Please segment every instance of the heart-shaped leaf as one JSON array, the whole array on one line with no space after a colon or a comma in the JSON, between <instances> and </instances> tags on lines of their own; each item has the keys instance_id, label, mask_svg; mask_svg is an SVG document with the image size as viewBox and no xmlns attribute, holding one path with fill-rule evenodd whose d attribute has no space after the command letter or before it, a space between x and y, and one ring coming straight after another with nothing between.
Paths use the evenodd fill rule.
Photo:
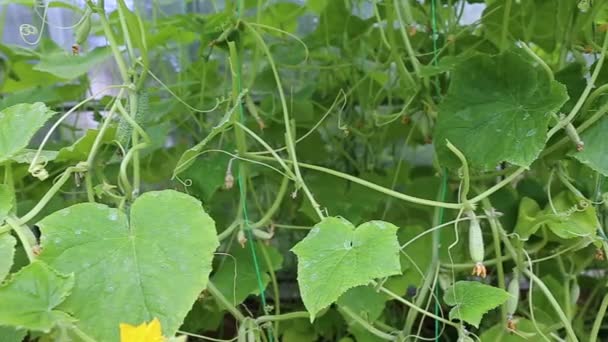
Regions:
<instances>
[{"instance_id":1,"label":"heart-shaped leaf","mask_svg":"<svg viewBox=\"0 0 608 342\"><path fill-rule=\"evenodd\" d=\"M48 332L59 322L69 322L73 320L69 315L56 309L66 299L74 285L74 275L61 275L41 261L35 261L22 269L11 277L0 289L0 324L30 330Z\"/></svg>"},{"instance_id":2,"label":"heart-shaped leaf","mask_svg":"<svg viewBox=\"0 0 608 342\"><path fill-rule=\"evenodd\" d=\"M444 299L445 303L453 307L449 313L450 320L459 319L478 327L482 317L488 311L497 307L505 302L510 296L507 292L499 288L483 284L479 282L467 281L458 281L445 290Z\"/></svg>"},{"instance_id":3,"label":"heart-shaped leaf","mask_svg":"<svg viewBox=\"0 0 608 342\"><path fill-rule=\"evenodd\" d=\"M132 204L129 223L125 214L101 204L84 203L75 205L52 214L38 224L42 232L42 252L40 258L62 272L75 272L76 283L72 294L61 307L79 319L77 326L98 340L117 341L119 323L136 324L158 318L166 335L174 334L199 294L206 287L214 251L219 244L216 234L214 221L205 213L199 201L188 195L171 190L144 193Z\"/></svg>"},{"instance_id":4,"label":"heart-shaped leaf","mask_svg":"<svg viewBox=\"0 0 608 342\"><path fill-rule=\"evenodd\" d=\"M0 163L6 161L26 147L30 140L39 128L41 128L46 121L56 113L45 106L43 103L38 102L33 104L19 104L3 109L0 113Z\"/></svg>"},{"instance_id":5,"label":"heart-shaped leaf","mask_svg":"<svg viewBox=\"0 0 608 342\"><path fill-rule=\"evenodd\" d=\"M317 224L304 239L291 249L298 256L298 280L301 296L305 306L311 315L311 322L319 311L333 303L350 288L367 284L374 279L402 273L399 258L399 245L396 233L398 228L390 223L379 221L372 221L362 224L356 230L353 224L343 218L327 217Z\"/></svg>"},{"instance_id":6,"label":"heart-shaped leaf","mask_svg":"<svg viewBox=\"0 0 608 342\"><path fill-rule=\"evenodd\" d=\"M506 52L498 56L478 55L470 58L454 69L448 93L440 108L435 134L436 149L441 162L448 166L459 166L460 162L446 146L446 139L463 152L472 167L480 169L493 169L498 163L506 161L516 165L527 167L536 159L545 145L547 128L551 113L555 113L568 98L566 88L558 82L551 79L540 66L535 66L515 52Z\"/></svg>"}]
</instances>

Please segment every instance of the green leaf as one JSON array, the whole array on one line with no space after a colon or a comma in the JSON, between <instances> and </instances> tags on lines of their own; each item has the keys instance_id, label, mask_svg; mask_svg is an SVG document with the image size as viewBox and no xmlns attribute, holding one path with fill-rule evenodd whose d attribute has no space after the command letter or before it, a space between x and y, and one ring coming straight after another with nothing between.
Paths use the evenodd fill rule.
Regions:
<instances>
[{"instance_id":1,"label":"green leaf","mask_svg":"<svg viewBox=\"0 0 608 342\"><path fill-rule=\"evenodd\" d=\"M203 153L206 146L214 137L223 132L230 127L232 123L231 118L238 106L236 104L231 110L227 111L217 124L214 126L203 140L193 147L185 151L180 158L174 170L172 178L176 177L187 169L193 164L197 157ZM240 102L241 95L239 99Z\"/></svg>"},{"instance_id":2,"label":"green leaf","mask_svg":"<svg viewBox=\"0 0 608 342\"><path fill-rule=\"evenodd\" d=\"M136 200L131 207L129 223L125 214L101 204L85 203L75 205L52 214L38 223L42 233L41 241L43 251L39 257L62 272L75 272L76 282L73 293L61 307L79 318L77 326L98 340L118 340L118 323L138 324L157 318L161 321L164 335L174 334L199 294L206 286L214 252L218 245L214 222L203 210L199 201L185 194L170 190L145 193Z\"/></svg>"},{"instance_id":3,"label":"green leaf","mask_svg":"<svg viewBox=\"0 0 608 342\"><path fill-rule=\"evenodd\" d=\"M528 342L542 339L543 338L539 335L533 322L524 318L515 318L517 333L510 333L505 329L505 325L502 321L491 328L483 332L479 339L483 341L518 342ZM545 326L537 321L537 324L543 333L547 333ZM539 293L540 297L544 295Z\"/></svg>"},{"instance_id":4,"label":"green leaf","mask_svg":"<svg viewBox=\"0 0 608 342\"><path fill-rule=\"evenodd\" d=\"M63 51L59 51L54 53L42 55L40 63L35 66L34 70L46 72L66 80L74 79L85 74L95 66L105 61L110 56L111 52L110 47L98 47L91 51L82 53L78 55L70 55Z\"/></svg>"},{"instance_id":5,"label":"green leaf","mask_svg":"<svg viewBox=\"0 0 608 342\"><path fill-rule=\"evenodd\" d=\"M0 282L2 282L9 273L13 263L15 252L16 239L8 233L3 233L5 234L0 235Z\"/></svg>"},{"instance_id":6,"label":"green leaf","mask_svg":"<svg viewBox=\"0 0 608 342\"><path fill-rule=\"evenodd\" d=\"M10 186L5 184L0 184L0 225L2 225L5 219L14 207L15 203L15 199L14 194Z\"/></svg>"},{"instance_id":7,"label":"green leaf","mask_svg":"<svg viewBox=\"0 0 608 342\"><path fill-rule=\"evenodd\" d=\"M407 244L407 245L400 253L401 262L403 273L407 280L409 285L420 286L424 280L424 276L419 272L421 271L424 273L427 268L430 264L432 259L432 250L428 247L432 245L432 234L426 234L421 237L417 237L426 230L420 226L407 226L399 231L398 233L400 245ZM407 243L411 240L416 237L418 238L412 243Z\"/></svg>"},{"instance_id":8,"label":"green leaf","mask_svg":"<svg viewBox=\"0 0 608 342\"><path fill-rule=\"evenodd\" d=\"M321 14L327 5L328 0L307 0L306 3L306 7L312 11L318 14Z\"/></svg>"},{"instance_id":9,"label":"green leaf","mask_svg":"<svg viewBox=\"0 0 608 342\"><path fill-rule=\"evenodd\" d=\"M270 4L264 8L264 9L260 14L260 18L261 24L263 24L274 27L279 27L283 30L290 32L294 32L298 25L298 19L305 10L305 8L294 3L286 2L277 2L279 3Z\"/></svg>"},{"instance_id":10,"label":"green leaf","mask_svg":"<svg viewBox=\"0 0 608 342\"><path fill-rule=\"evenodd\" d=\"M221 256L224 260L212 277L212 281L215 285L229 301L234 304L240 304L251 294L259 294L259 287L250 249L248 246L244 248L237 244L233 244L233 248L230 251L230 256ZM256 248L258 249L257 255L261 255L259 249L265 248L269 256L273 270L279 270L284 259L276 248L263 246L259 241ZM263 262L259 265L262 276L262 285L267 285L270 280L269 271L267 263Z\"/></svg>"},{"instance_id":11,"label":"green leaf","mask_svg":"<svg viewBox=\"0 0 608 342\"><path fill-rule=\"evenodd\" d=\"M7 282L0 287L0 325L12 326L36 331L49 332L56 324L73 320L67 313L57 310L58 306L66 299L74 285L74 275L64 275L57 272L41 261L35 261L22 269L11 277Z\"/></svg>"},{"instance_id":12,"label":"green leaf","mask_svg":"<svg viewBox=\"0 0 608 342\"><path fill-rule=\"evenodd\" d=\"M16 163L21 164L30 164L34 159L37 153L37 150L31 149L24 149L11 157L10 160ZM41 150L38 156L38 161L43 162L49 162L54 160L57 156L58 151L45 150Z\"/></svg>"},{"instance_id":13,"label":"green leaf","mask_svg":"<svg viewBox=\"0 0 608 342\"><path fill-rule=\"evenodd\" d=\"M540 208L536 201L528 197L523 197L520 202L518 211L517 220L514 231L518 236L519 239L526 240L540 228L542 221L537 220L537 216L542 212Z\"/></svg>"},{"instance_id":14,"label":"green leaf","mask_svg":"<svg viewBox=\"0 0 608 342\"><path fill-rule=\"evenodd\" d=\"M499 288L483 284L479 282L467 281L458 281L445 290L444 299L445 303L455 307L450 310L449 315L450 320L459 319L473 325L478 328L483 315L490 310L495 308L504 303L509 298L509 294L505 291Z\"/></svg>"},{"instance_id":15,"label":"green leaf","mask_svg":"<svg viewBox=\"0 0 608 342\"><path fill-rule=\"evenodd\" d=\"M581 205L584 202L568 191L564 191L553 197L552 200L553 206L557 213L555 214L549 203L542 212L548 215L554 215L555 219L547 222L546 225L551 231L562 239L566 239L584 237L595 239L597 235L597 229L601 226L598 220L595 208L589 203Z\"/></svg>"},{"instance_id":16,"label":"green leaf","mask_svg":"<svg viewBox=\"0 0 608 342\"><path fill-rule=\"evenodd\" d=\"M56 161L84 161L86 160L99 133L99 130L89 129L86 133L71 145L60 149L56 157ZM114 129L108 129L105 133L100 142L102 143L108 143L112 141L114 137Z\"/></svg>"},{"instance_id":17,"label":"green leaf","mask_svg":"<svg viewBox=\"0 0 608 342\"><path fill-rule=\"evenodd\" d=\"M42 127L47 120L52 117L55 113L48 108L42 103L37 102L33 104L21 104L15 105L0 111L0 163L9 159L25 148L38 129Z\"/></svg>"},{"instance_id":18,"label":"green leaf","mask_svg":"<svg viewBox=\"0 0 608 342\"><path fill-rule=\"evenodd\" d=\"M214 153L212 154L208 154L196 159L193 164L180 175L181 179L186 180L190 179L192 183L192 193L202 199L205 203L211 199L215 193L217 191L223 186L229 161L231 157L222 153Z\"/></svg>"},{"instance_id":19,"label":"green leaf","mask_svg":"<svg viewBox=\"0 0 608 342\"><path fill-rule=\"evenodd\" d=\"M329 215L348 217L352 223L357 224L364 222L366 217L370 217L376 210L379 204L382 200L382 196L362 186L337 179L329 175L320 174L309 177L307 183L311 191L315 194L315 198L318 202L323 204ZM300 211L307 215L313 222L317 220L318 216L309 201L302 201ZM349 201L344 201L343 198L349 198Z\"/></svg>"},{"instance_id":20,"label":"green leaf","mask_svg":"<svg viewBox=\"0 0 608 342\"><path fill-rule=\"evenodd\" d=\"M605 139L608 132L608 117L605 116L580 135L581 139L585 144L584 150L580 152L572 152L571 155L582 163L588 166L595 171L600 173L605 176L608 176L608 148L606 145Z\"/></svg>"},{"instance_id":21,"label":"green leaf","mask_svg":"<svg viewBox=\"0 0 608 342\"><path fill-rule=\"evenodd\" d=\"M1 337L0 341L3 342L22 342L26 335L27 335L27 331L23 329L19 330L15 328L11 327L0 326L0 337Z\"/></svg>"},{"instance_id":22,"label":"green leaf","mask_svg":"<svg viewBox=\"0 0 608 342\"><path fill-rule=\"evenodd\" d=\"M506 26L503 25L505 15L506 7L503 2L498 1L494 2L485 9L482 18L483 27L485 31L485 36L491 41L500 46L502 39L503 30L508 28L507 43L517 40L530 41L534 43L549 53L561 45L557 43L564 40L564 35L572 28L569 28L572 12L575 8L572 1L562 1L554 2L548 1L537 0L533 1L514 2L509 8L508 21Z\"/></svg>"},{"instance_id":23,"label":"green leaf","mask_svg":"<svg viewBox=\"0 0 608 342\"><path fill-rule=\"evenodd\" d=\"M550 326L560 319L559 315L555 311L550 301L546 297L540 287L534 286L533 288L532 299L534 307L535 317L538 322L548 326ZM558 280L552 275L543 275L541 280L546 286L562 308L566 305L565 301L567 289L564 286L564 282ZM555 264L555 269L558 269L557 264ZM563 276L560 272L559 277Z\"/></svg>"},{"instance_id":24,"label":"green leaf","mask_svg":"<svg viewBox=\"0 0 608 342\"><path fill-rule=\"evenodd\" d=\"M313 327L310 322L305 319L292 319L294 320L289 320L282 324L282 336L281 341L288 342L306 342L313 341L317 340L317 335Z\"/></svg>"},{"instance_id":25,"label":"green leaf","mask_svg":"<svg viewBox=\"0 0 608 342\"><path fill-rule=\"evenodd\" d=\"M530 63L516 52L506 52L498 56L480 55L474 56L458 66L453 73L447 96L441 104L435 132L436 149L441 162L447 166L454 167L460 166L460 162L446 146L447 139L463 153L472 167L486 170L493 169L498 163L506 161L519 166L528 167L538 156L545 144L547 126L552 113L556 112L568 98L565 87L557 82L550 79L543 69Z\"/></svg>"},{"instance_id":26,"label":"green leaf","mask_svg":"<svg viewBox=\"0 0 608 342\"><path fill-rule=\"evenodd\" d=\"M399 245L396 234L398 228L390 223L379 221L372 221L362 224L356 230L353 224L343 218L329 217L324 219L315 226L304 239L291 249L298 256L298 282L303 303L311 315L311 322L319 311L333 303L350 288L367 284L374 279L401 273L399 258Z\"/></svg>"},{"instance_id":27,"label":"green leaf","mask_svg":"<svg viewBox=\"0 0 608 342\"><path fill-rule=\"evenodd\" d=\"M342 307L346 307L363 318L369 321L374 321L379 318L383 311L388 298L385 294L381 293L372 286L360 286L350 289L338 298L337 304Z\"/></svg>"}]
</instances>

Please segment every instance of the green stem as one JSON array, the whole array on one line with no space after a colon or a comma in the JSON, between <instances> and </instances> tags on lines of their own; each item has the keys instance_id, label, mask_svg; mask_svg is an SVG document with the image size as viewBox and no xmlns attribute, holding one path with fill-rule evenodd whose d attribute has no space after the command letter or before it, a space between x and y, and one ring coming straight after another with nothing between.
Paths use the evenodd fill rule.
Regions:
<instances>
[{"instance_id":1,"label":"green stem","mask_svg":"<svg viewBox=\"0 0 608 342\"><path fill-rule=\"evenodd\" d=\"M520 167L510 175L506 177L502 180L478 195L469 200L470 203L473 204L478 202L488 197L495 192L499 190L511 182L517 177L525 171L526 171L526 168Z\"/></svg>"},{"instance_id":2,"label":"green stem","mask_svg":"<svg viewBox=\"0 0 608 342\"><path fill-rule=\"evenodd\" d=\"M419 313L439 321L447 325L449 325L459 330L460 325L451 321L445 319L432 313L425 310L408 301L400 296L382 286L378 289L390 297L404 304L410 308L419 312ZM372 281L372 285L377 286L378 282Z\"/></svg>"},{"instance_id":3,"label":"green stem","mask_svg":"<svg viewBox=\"0 0 608 342\"><path fill-rule=\"evenodd\" d=\"M571 326L570 321L553 295L548 287L544 283L544 282L528 269L524 267L523 273L527 275L541 290L559 317L566 330L568 337L571 342L578 342L578 339Z\"/></svg>"},{"instance_id":4,"label":"green stem","mask_svg":"<svg viewBox=\"0 0 608 342\"><path fill-rule=\"evenodd\" d=\"M367 331L372 334L384 340L392 341L396 341L397 336L386 333L380 330L369 323L365 320L346 307L342 306L338 308L338 312L339 311L363 327Z\"/></svg>"},{"instance_id":5,"label":"green stem","mask_svg":"<svg viewBox=\"0 0 608 342\"><path fill-rule=\"evenodd\" d=\"M207 288L209 292L216 300L219 304L232 314L232 316L240 322L244 321L246 318L237 308L230 303L211 281L208 281Z\"/></svg>"},{"instance_id":6,"label":"green stem","mask_svg":"<svg viewBox=\"0 0 608 342\"><path fill-rule=\"evenodd\" d=\"M508 30L510 14L512 5L512 1L510 0L506 0L504 6L504 11L502 21L501 40L500 49L501 53L507 49L507 42Z\"/></svg>"},{"instance_id":7,"label":"green stem","mask_svg":"<svg viewBox=\"0 0 608 342\"><path fill-rule=\"evenodd\" d=\"M268 252L266 248L262 242L260 245L264 261L265 261L268 272L270 275L273 292L274 300L274 311L276 315L281 315L281 302L280 291L279 286L274 268ZM275 336L280 336L280 324L278 320L276 320L273 328Z\"/></svg>"},{"instance_id":8,"label":"green stem","mask_svg":"<svg viewBox=\"0 0 608 342\"><path fill-rule=\"evenodd\" d=\"M295 180L297 177L285 163L281 157L260 137L256 133L252 131L244 125L239 122L235 122L235 126L237 126L245 132L251 136L263 146L275 159L281 166L290 177Z\"/></svg>"},{"instance_id":9,"label":"green stem","mask_svg":"<svg viewBox=\"0 0 608 342\"><path fill-rule=\"evenodd\" d=\"M341 178L348 180L374 190L399 199L418 204L437 207L442 207L450 209L461 209L463 204L453 203L440 202L432 200L423 199L403 194L399 192L381 186L359 178L342 172L320 166L300 162L299 166L305 168L322 172ZM252 159L273 161L274 158L248 154L247 156ZM292 161L284 160L288 163Z\"/></svg>"},{"instance_id":10,"label":"green stem","mask_svg":"<svg viewBox=\"0 0 608 342\"><path fill-rule=\"evenodd\" d=\"M498 284L500 289L506 290L506 286L503 262L504 258L502 254L500 234L498 224L497 225L498 219L496 216L491 214L494 210L491 205L487 198L482 200L482 204L485 210L488 214L488 219L492 233L493 239L494 249L496 261L496 266L498 278ZM507 312L506 303L501 306L501 313L505 323L507 319Z\"/></svg>"},{"instance_id":11,"label":"green stem","mask_svg":"<svg viewBox=\"0 0 608 342\"><path fill-rule=\"evenodd\" d=\"M589 342L596 342L600 328L604 318L605 318L605 314L608 307L608 294L606 294L603 298L599 309L597 314L590 334L590 338Z\"/></svg>"},{"instance_id":12,"label":"green stem","mask_svg":"<svg viewBox=\"0 0 608 342\"><path fill-rule=\"evenodd\" d=\"M97 153L100 147L105 134L109 127L113 116L117 109L122 97L124 92L124 88L122 88L114 99L114 102L107 115L95 139L87 157L86 163L87 171L88 171L85 176L85 181L87 193L88 201L91 202L95 202L91 170L92 170L94 161Z\"/></svg>"},{"instance_id":13,"label":"green stem","mask_svg":"<svg viewBox=\"0 0 608 342\"><path fill-rule=\"evenodd\" d=\"M133 62L136 58L135 50L132 43L127 24L124 11L124 7L126 7L124 0L119 0L118 3L117 10L122 31L124 40L126 44L129 55Z\"/></svg>"},{"instance_id":14,"label":"green stem","mask_svg":"<svg viewBox=\"0 0 608 342\"><path fill-rule=\"evenodd\" d=\"M289 112L282 84L272 55L267 45L256 29L246 23L246 26L261 46L268 59L272 72L274 76L281 103L285 128L285 134L288 153L291 159L295 174L299 184L301 186L315 211L319 217L319 219L323 219L324 217L319 205L304 181L300 171L295 149L295 145L292 130L295 125L293 126L289 117Z\"/></svg>"},{"instance_id":15,"label":"green stem","mask_svg":"<svg viewBox=\"0 0 608 342\"><path fill-rule=\"evenodd\" d=\"M447 141L447 147L457 156L460 161L462 165L462 169L463 177L462 175L463 183L462 188L460 192L461 200L462 203L466 203L468 201L467 198L470 186L470 182L469 169L467 161L463 153L454 146L451 142Z\"/></svg>"},{"instance_id":16,"label":"green stem","mask_svg":"<svg viewBox=\"0 0 608 342\"><path fill-rule=\"evenodd\" d=\"M30 229L26 226L19 224L18 219L10 214L9 216L5 218L6 223L11 226L17 235L28 258L29 262L33 262L36 257L33 251L33 246L37 244L36 239L34 235Z\"/></svg>"},{"instance_id":17,"label":"green stem","mask_svg":"<svg viewBox=\"0 0 608 342\"><path fill-rule=\"evenodd\" d=\"M288 186L289 182L289 178L283 176L283 179L278 192L277 193L274 201L266 212L263 217L256 222L250 225L252 229L257 228L263 227L269 222L270 222L273 216L278 210L287 191Z\"/></svg>"},{"instance_id":18,"label":"green stem","mask_svg":"<svg viewBox=\"0 0 608 342\"><path fill-rule=\"evenodd\" d=\"M604 62L607 48L608 48L608 33L605 35L600 57L599 58L596 64L596 66L586 86L578 100L570 112L564 120L560 120L555 126L550 129L547 135L547 140L551 137L558 131L563 128L574 119L574 118L579 111L589 95L591 91L594 87Z\"/></svg>"},{"instance_id":19,"label":"green stem","mask_svg":"<svg viewBox=\"0 0 608 342\"><path fill-rule=\"evenodd\" d=\"M267 315L261 316L255 319L256 324L262 324L268 322L275 322L296 319L303 319L301 318L310 319L310 314L306 311L297 311L283 314L271 315ZM318 316L323 315L319 314Z\"/></svg>"},{"instance_id":20,"label":"green stem","mask_svg":"<svg viewBox=\"0 0 608 342\"><path fill-rule=\"evenodd\" d=\"M88 168L81 166L76 166L67 168L60 178L55 182L52 186L38 202L30 211L16 221L17 225L21 226L25 224L35 217L50 201L53 197L67 181L73 173L80 172L86 172Z\"/></svg>"},{"instance_id":21,"label":"green stem","mask_svg":"<svg viewBox=\"0 0 608 342\"><path fill-rule=\"evenodd\" d=\"M415 73L417 77L421 79L420 67L420 63L416 57L416 53L412 47L409 37L405 29L406 24L402 17L401 8L402 2L405 6L409 6L409 3L407 1L393 0L393 6L399 22L399 30L400 32L409 57Z\"/></svg>"},{"instance_id":22,"label":"green stem","mask_svg":"<svg viewBox=\"0 0 608 342\"><path fill-rule=\"evenodd\" d=\"M119 44L118 44L108 20L106 16L105 10L102 6L97 6L90 0L87 1L89 6L93 11L98 13L100 22L105 35L107 39L113 54L119 70L119 72L124 83L128 84L129 83L128 69L125 62L122 54L119 48Z\"/></svg>"},{"instance_id":23,"label":"green stem","mask_svg":"<svg viewBox=\"0 0 608 342\"><path fill-rule=\"evenodd\" d=\"M596 112L582 123L576 128L577 133L581 134L583 132L604 116L607 111L608 113L608 102L599 108ZM571 140L566 136L546 149L541 153L541 158L555 151L560 148Z\"/></svg>"}]
</instances>

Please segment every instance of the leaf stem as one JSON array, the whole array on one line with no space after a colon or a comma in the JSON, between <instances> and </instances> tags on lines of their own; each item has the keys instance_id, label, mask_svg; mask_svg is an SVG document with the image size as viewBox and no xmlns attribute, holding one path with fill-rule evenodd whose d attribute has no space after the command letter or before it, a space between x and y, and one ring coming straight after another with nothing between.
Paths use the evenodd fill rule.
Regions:
<instances>
[{"instance_id":1,"label":"leaf stem","mask_svg":"<svg viewBox=\"0 0 608 342\"><path fill-rule=\"evenodd\" d=\"M237 308L230 303L213 283L209 280L207 285L207 289L211 295L215 298L217 302L232 314L232 316L240 322L244 321L246 318Z\"/></svg>"},{"instance_id":2,"label":"leaf stem","mask_svg":"<svg viewBox=\"0 0 608 342\"><path fill-rule=\"evenodd\" d=\"M578 342L578 339L571 326L570 321L553 295L549 289L540 278L539 278L532 272L528 269L524 267L523 273L527 275L541 290L559 317L566 330L568 336L571 342Z\"/></svg>"},{"instance_id":3,"label":"leaf stem","mask_svg":"<svg viewBox=\"0 0 608 342\"><path fill-rule=\"evenodd\" d=\"M324 167L300 162L299 164L301 167L326 173L337 177L342 178L361 185L371 189L402 200L418 204L437 207L442 207L450 209L461 209L464 205L457 203L450 203L424 199L411 196L389 189L354 176ZM248 154L248 157L252 159L265 160L273 161L274 158ZM292 161L284 160L288 163Z\"/></svg>"},{"instance_id":4,"label":"leaf stem","mask_svg":"<svg viewBox=\"0 0 608 342\"><path fill-rule=\"evenodd\" d=\"M46 205L67 181L73 173L80 172L86 172L87 168L83 166L77 166L67 168L62 175L52 186L38 202L30 211L20 218L16 220L16 225L24 225L36 216Z\"/></svg>"},{"instance_id":5,"label":"leaf stem","mask_svg":"<svg viewBox=\"0 0 608 342\"><path fill-rule=\"evenodd\" d=\"M451 321L445 319L423 309L408 301L400 296L382 286L378 289L390 297L404 304L414 310L415 310L424 315L439 321L447 325L449 325L457 329L460 329L460 325ZM372 281L373 286L378 286L378 282Z\"/></svg>"},{"instance_id":6,"label":"leaf stem","mask_svg":"<svg viewBox=\"0 0 608 342\"><path fill-rule=\"evenodd\" d=\"M467 161L463 153L454 146L451 142L447 141L447 147L457 156L460 161L462 165L461 170L462 168L462 173L463 185L460 194L462 204L467 203L467 198L470 186L470 180L469 169Z\"/></svg>"},{"instance_id":7,"label":"leaf stem","mask_svg":"<svg viewBox=\"0 0 608 342\"><path fill-rule=\"evenodd\" d=\"M295 319L299 319L303 318L308 319L310 318L310 314L306 311L297 311L288 313L272 315L267 315L261 316L255 319L256 324L262 324L268 322L275 322Z\"/></svg>"},{"instance_id":8,"label":"leaf stem","mask_svg":"<svg viewBox=\"0 0 608 342\"><path fill-rule=\"evenodd\" d=\"M372 334L384 340L391 341L396 341L397 336L386 333L380 330L369 323L365 320L346 307L342 306L338 308L338 312L339 311L363 327L367 331Z\"/></svg>"},{"instance_id":9,"label":"leaf stem","mask_svg":"<svg viewBox=\"0 0 608 342\"><path fill-rule=\"evenodd\" d=\"M22 246L25 251L27 256L30 263L34 261L36 257L33 251L33 246L37 244L36 239L34 235L30 229L26 226L19 224L18 219L12 215L10 215L5 218L5 222L14 230L18 237L21 242Z\"/></svg>"}]
</instances>

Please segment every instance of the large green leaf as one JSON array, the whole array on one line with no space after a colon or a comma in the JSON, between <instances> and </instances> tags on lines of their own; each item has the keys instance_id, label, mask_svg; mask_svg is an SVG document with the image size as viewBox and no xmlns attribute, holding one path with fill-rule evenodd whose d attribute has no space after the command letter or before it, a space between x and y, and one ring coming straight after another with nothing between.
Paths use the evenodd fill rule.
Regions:
<instances>
[{"instance_id":1,"label":"large green leaf","mask_svg":"<svg viewBox=\"0 0 608 342\"><path fill-rule=\"evenodd\" d=\"M97 65L105 61L110 56L111 51L109 47L98 47L91 51L77 55L70 55L62 51L43 55L39 64L34 67L34 70L46 72L67 80L74 79L86 73Z\"/></svg>"},{"instance_id":2,"label":"large green leaf","mask_svg":"<svg viewBox=\"0 0 608 342\"><path fill-rule=\"evenodd\" d=\"M482 317L485 313L504 303L509 298L509 294L505 291L499 288L483 284L484 283L469 281L458 281L445 290L444 299L445 303L453 307L449 313L450 320L459 319L475 326L478 327Z\"/></svg>"},{"instance_id":3,"label":"large green leaf","mask_svg":"<svg viewBox=\"0 0 608 342\"><path fill-rule=\"evenodd\" d=\"M545 143L547 126L552 113L556 112L568 98L565 87L556 81L551 80L542 67L533 65L516 52L506 52L498 56L477 55L460 64L453 73L448 93L440 107L435 134L436 149L441 162L448 166L460 166L459 161L446 146L446 139L463 152L472 167L482 169L493 169L499 162L506 161L516 165L527 167L537 158Z\"/></svg>"},{"instance_id":4,"label":"large green leaf","mask_svg":"<svg viewBox=\"0 0 608 342\"><path fill-rule=\"evenodd\" d=\"M350 288L367 284L374 279L401 273L399 258L399 245L396 234L398 228L390 223L379 221L372 221L362 224L357 228L350 222L342 218L328 217L317 224L304 239L291 249L298 256L298 281L302 299L313 320L317 313L334 302Z\"/></svg>"},{"instance_id":5,"label":"large green leaf","mask_svg":"<svg viewBox=\"0 0 608 342\"><path fill-rule=\"evenodd\" d=\"M600 173L605 176L608 176L608 148L605 140L608 133L608 117L604 116L603 118L581 134L581 138L585 145L584 150L579 152L573 152L572 156L595 171Z\"/></svg>"},{"instance_id":6,"label":"large green leaf","mask_svg":"<svg viewBox=\"0 0 608 342\"><path fill-rule=\"evenodd\" d=\"M38 223L42 233L42 252L40 258L62 272L75 272L76 282L73 293L61 307L79 318L78 326L94 338L111 341L118 340L118 323L138 324L157 318L161 321L164 334L173 336L197 297L206 286L214 252L218 245L214 222L203 210L199 201L185 194L170 190L145 193L132 204L129 223L124 213L101 204L84 203L72 206L52 214Z\"/></svg>"},{"instance_id":7,"label":"large green leaf","mask_svg":"<svg viewBox=\"0 0 608 342\"><path fill-rule=\"evenodd\" d=\"M4 162L25 148L38 129L42 127L45 122L55 114L42 103L38 102L33 104L19 104L6 108L0 112L0 163Z\"/></svg>"},{"instance_id":8,"label":"large green leaf","mask_svg":"<svg viewBox=\"0 0 608 342\"><path fill-rule=\"evenodd\" d=\"M63 275L57 272L41 261L35 261L15 274L4 284L0 288L0 325L11 326L30 330L48 332L58 323L74 320L68 314L63 311L58 310L58 306L66 299L74 285L74 275Z\"/></svg>"}]
</instances>

